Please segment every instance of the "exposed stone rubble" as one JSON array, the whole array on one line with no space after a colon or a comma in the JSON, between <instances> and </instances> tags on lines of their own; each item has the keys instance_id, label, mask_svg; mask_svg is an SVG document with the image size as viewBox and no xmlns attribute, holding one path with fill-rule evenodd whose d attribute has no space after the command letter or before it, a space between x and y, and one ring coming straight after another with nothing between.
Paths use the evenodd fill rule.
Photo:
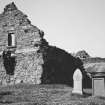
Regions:
<instances>
[{"instance_id":1,"label":"exposed stone rubble","mask_svg":"<svg viewBox=\"0 0 105 105\"><path fill-rule=\"evenodd\" d=\"M14 84L22 82L25 83L29 83L40 84L41 82L40 77L41 79L41 75L43 71L43 70L42 66L44 62L43 61L43 56L41 52L40 51L40 46L42 42L41 41L43 38L44 33L39 29L35 26L32 25L30 21L27 17L27 15L26 15L19 10L18 9L14 3L12 2L4 8L4 12L1 14L0 15L0 52L1 56L0 61L0 84L6 85L9 84ZM16 64L14 71L14 75L10 75L6 73L6 70L4 66L3 52L5 51L11 51L14 53L10 55L12 55L15 56ZM16 45L14 46L8 46L8 33L13 33L15 36Z\"/></svg>"}]
</instances>

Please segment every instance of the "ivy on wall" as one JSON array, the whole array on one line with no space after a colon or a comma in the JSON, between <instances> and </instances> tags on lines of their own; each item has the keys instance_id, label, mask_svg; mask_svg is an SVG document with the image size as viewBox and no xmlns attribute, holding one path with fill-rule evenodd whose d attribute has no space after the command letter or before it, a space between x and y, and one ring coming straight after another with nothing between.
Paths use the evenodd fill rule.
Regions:
<instances>
[{"instance_id":1,"label":"ivy on wall","mask_svg":"<svg viewBox=\"0 0 105 105\"><path fill-rule=\"evenodd\" d=\"M16 64L15 56L11 56L11 51L3 51L3 63L7 74L12 75L14 75L14 72Z\"/></svg>"}]
</instances>

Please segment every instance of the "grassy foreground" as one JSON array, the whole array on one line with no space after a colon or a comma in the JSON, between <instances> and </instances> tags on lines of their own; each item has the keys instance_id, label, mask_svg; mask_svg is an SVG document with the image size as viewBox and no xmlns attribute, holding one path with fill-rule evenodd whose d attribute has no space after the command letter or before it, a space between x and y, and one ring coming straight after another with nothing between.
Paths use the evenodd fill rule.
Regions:
<instances>
[{"instance_id":1,"label":"grassy foreground","mask_svg":"<svg viewBox=\"0 0 105 105\"><path fill-rule=\"evenodd\" d=\"M19 84L17 85L5 87L0 87L0 105L105 105L105 98L101 97L92 97L91 94L91 89L86 89L84 90L85 94L86 95L73 95L72 92L72 88L68 86L64 85L33 85L21 84Z\"/></svg>"}]
</instances>

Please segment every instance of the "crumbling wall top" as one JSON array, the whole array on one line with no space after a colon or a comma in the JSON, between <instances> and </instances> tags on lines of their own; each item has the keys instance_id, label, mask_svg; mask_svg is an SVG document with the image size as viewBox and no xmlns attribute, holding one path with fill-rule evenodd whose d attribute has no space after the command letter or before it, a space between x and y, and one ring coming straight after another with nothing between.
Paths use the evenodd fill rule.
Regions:
<instances>
[{"instance_id":1,"label":"crumbling wall top","mask_svg":"<svg viewBox=\"0 0 105 105\"><path fill-rule=\"evenodd\" d=\"M17 8L14 2L11 3L5 6L4 11L4 13L10 11L17 10Z\"/></svg>"}]
</instances>

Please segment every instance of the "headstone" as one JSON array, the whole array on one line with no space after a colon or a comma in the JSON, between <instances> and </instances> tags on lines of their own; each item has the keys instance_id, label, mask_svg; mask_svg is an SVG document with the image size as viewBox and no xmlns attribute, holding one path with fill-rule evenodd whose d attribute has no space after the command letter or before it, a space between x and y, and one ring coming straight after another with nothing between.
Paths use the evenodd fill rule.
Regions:
<instances>
[{"instance_id":1,"label":"headstone","mask_svg":"<svg viewBox=\"0 0 105 105\"><path fill-rule=\"evenodd\" d=\"M79 94L83 95L81 94L83 94L82 87L82 76L83 78L82 73L78 68L74 73L73 76L73 89L72 93Z\"/></svg>"},{"instance_id":2,"label":"headstone","mask_svg":"<svg viewBox=\"0 0 105 105\"><path fill-rule=\"evenodd\" d=\"M93 89L92 94L94 96L100 96L105 97L105 76L100 76L98 77L97 75L96 77L92 77L92 91Z\"/></svg>"}]
</instances>

